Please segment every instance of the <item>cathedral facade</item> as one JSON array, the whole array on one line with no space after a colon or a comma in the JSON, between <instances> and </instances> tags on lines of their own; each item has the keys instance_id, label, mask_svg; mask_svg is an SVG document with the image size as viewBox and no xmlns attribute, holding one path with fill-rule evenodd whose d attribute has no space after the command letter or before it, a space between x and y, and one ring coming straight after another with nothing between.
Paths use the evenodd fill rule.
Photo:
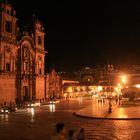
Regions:
<instances>
[{"instance_id":1,"label":"cathedral facade","mask_svg":"<svg viewBox=\"0 0 140 140\"><path fill-rule=\"evenodd\" d=\"M44 40L45 32L44 34L44 29L41 23L35 18L33 19L32 28L30 33L26 31L20 32L17 22L16 12L11 4L3 3L1 3L0 16L0 103L7 102L15 102L15 100L22 101L29 101L49 97L49 81L48 76L45 75L45 63L44 59L47 52L46 50L45 52Z\"/></svg>"}]
</instances>

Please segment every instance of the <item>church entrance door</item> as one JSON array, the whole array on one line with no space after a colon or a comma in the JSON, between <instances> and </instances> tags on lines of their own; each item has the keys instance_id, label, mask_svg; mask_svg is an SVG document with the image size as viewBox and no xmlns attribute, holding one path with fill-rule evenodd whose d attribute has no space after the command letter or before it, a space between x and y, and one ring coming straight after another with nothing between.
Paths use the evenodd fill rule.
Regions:
<instances>
[{"instance_id":1,"label":"church entrance door","mask_svg":"<svg viewBox=\"0 0 140 140\"><path fill-rule=\"evenodd\" d=\"M23 97L24 101L28 101L29 99L28 93L28 89L27 86L24 86L23 89Z\"/></svg>"}]
</instances>

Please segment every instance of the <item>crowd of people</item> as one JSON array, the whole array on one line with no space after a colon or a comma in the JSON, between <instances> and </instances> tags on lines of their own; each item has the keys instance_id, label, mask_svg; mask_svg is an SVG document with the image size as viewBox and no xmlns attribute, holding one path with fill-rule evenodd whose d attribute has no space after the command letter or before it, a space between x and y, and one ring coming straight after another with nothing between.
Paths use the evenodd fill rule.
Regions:
<instances>
[{"instance_id":1,"label":"crowd of people","mask_svg":"<svg viewBox=\"0 0 140 140\"><path fill-rule=\"evenodd\" d=\"M98 103L105 103L105 99L109 100L110 101L115 100L117 105L118 101L120 106L122 99L122 95L118 95L120 96L108 97L104 98L100 98L98 99Z\"/></svg>"},{"instance_id":2,"label":"crowd of people","mask_svg":"<svg viewBox=\"0 0 140 140\"><path fill-rule=\"evenodd\" d=\"M123 96L122 98L122 95L117 96L119 95L117 95L112 97L110 96L111 97L101 98L98 99L98 103L105 103L106 102L105 99L109 101L109 106L108 113L112 113L112 102L113 100L117 103L115 104L121 106Z\"/></svg>"},{"instance_id":3,"label":"crowd of people","mask_svg":"<svg viewBox=\"0 0 140 140\"><path fill-rule=\"evenodd\" d=\"M77 133L75 130L71 130L67 131L65 125L62 123L57 123L56 126L56 132L53 136L52 134L51 140L85 140L86 138L86 137L85 133L84 128L81 128Z\"/></svg>"}]
</instances>

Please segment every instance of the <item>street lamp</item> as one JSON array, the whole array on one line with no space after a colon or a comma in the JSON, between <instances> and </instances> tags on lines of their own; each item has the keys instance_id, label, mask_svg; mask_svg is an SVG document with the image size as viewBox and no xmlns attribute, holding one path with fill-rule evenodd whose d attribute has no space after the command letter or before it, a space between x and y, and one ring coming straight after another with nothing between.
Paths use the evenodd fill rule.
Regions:
<instances>
[{"instance_id":1,"label":"street lamp","mask_svg":"<svg viewBox=\"0 0 140 140\"><path fill-rule=\"evenodd\" d=\"M140 84L138 84L134 86L137 88L140 88Z\"/></svg>"},{"instance_id":2,"label":"street lamp","mask_svg":"<svg viewBox=\"0 0 140 140\"><path fill-rule=\"evenodd\" d=\"M121 75L121 82L125 84L127 81L127 76L123 75L122 77Z\"/></svg>"}]
</instances>

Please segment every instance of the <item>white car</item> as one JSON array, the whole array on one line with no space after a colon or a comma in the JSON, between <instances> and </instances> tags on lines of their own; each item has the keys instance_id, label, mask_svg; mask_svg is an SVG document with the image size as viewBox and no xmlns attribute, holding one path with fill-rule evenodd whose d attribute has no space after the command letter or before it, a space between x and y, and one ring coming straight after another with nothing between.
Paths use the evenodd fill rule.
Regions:
<instances>
[{"instance_id":1,"label":"white car","mask_svg":"<svg viewBox=\"0 0 140 140\"><path fill-rule=\"evenodd\" d=\"M50 104L54 104L59 103L59 100L52 100L51 99Z\"/></svg>"},{"instance_id":2,"label":"white car","mask_svg":"<svg viewBox=\"0 0 140 140\"><path fill-rule=\"evenodd\" d=\"M0 110L1 115L2 114L7 114L11 112L7 109L3 108L1 109Z\"/></svg>"},{"instance_id":3,"label":"white car","mask_svg":"<svg viewBox=\"0 0 140 140\"><path fill-rule=\"evenodd\" d=\"M36 107L40 106L40 102L31 102L27 104L28 108L30 107L33 108L31 107Z\"/></svg>"}]
</instances>

